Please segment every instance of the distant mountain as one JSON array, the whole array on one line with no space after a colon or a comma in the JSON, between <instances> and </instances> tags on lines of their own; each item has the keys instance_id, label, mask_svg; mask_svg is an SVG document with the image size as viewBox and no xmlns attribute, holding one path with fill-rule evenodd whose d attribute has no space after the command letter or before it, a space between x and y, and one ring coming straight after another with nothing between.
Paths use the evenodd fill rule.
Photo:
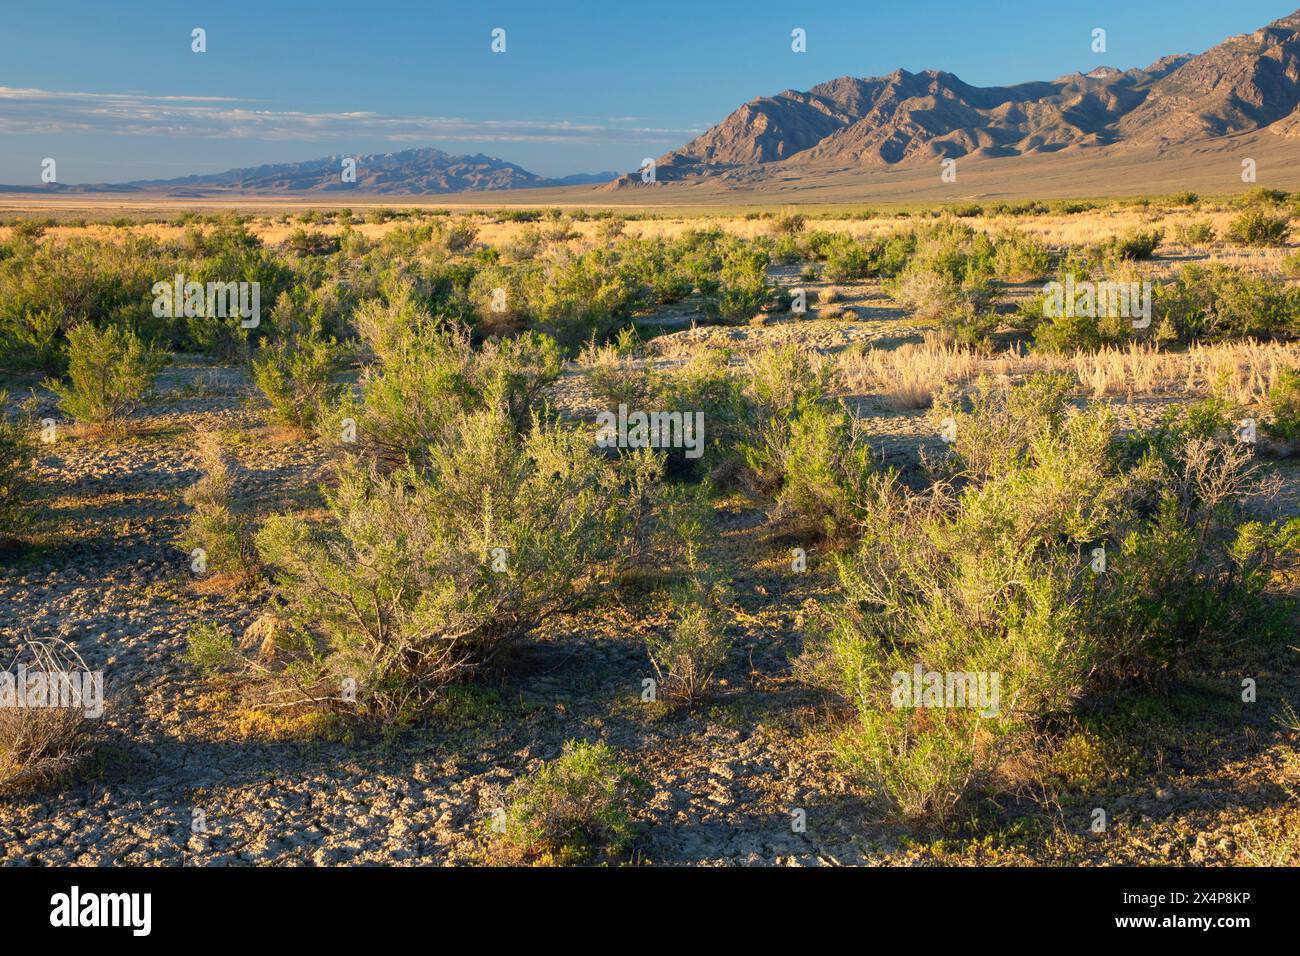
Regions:
<instances>
[{"instance_id":1,"label":"distant mountain","mask_svg":"<svg viewBox=\"0 0 1300 956\"><path fill-rule=\"evenodd\" d=\"M1287 137L1300 136L1300 11L1249 34L1229 39L1201 55L1167 55L1144 69L1121 70L1106 66L1052 80L989 88L973 87L952 74L932 69L914 74L901 69L879 78L840 77L804 92L791 90L749 101L699 137L657 160L656 181L721 179L745 184L762 172L784 178L805 176L814 168L867 169L960 156L1011 157L1096 147L1158 150L1243 132L1265 130ZM614 188L642 185L635 172L610 184Z\"/></svg>"},{"instance_id":2,"label":"distant mountain","mask_svg":"<svg viewBox=\"0 0 1300 956\"><path fill-rule=\"evenodd\" d=\"M187 197L234 194L358 193L376 195L410 195L503 190L603 183L613 179L618 173L579 174L556 179L543 178L516 165L488 155L453 155L433 148L416 148L393 153L355 156L355 182L342 182L344 155L335 155L305 162L275 164L229 170L222 173L158 180L142 180L119 184L20 186L0 187L1 192L146 192Z\"/></svg>"}]
</instances>

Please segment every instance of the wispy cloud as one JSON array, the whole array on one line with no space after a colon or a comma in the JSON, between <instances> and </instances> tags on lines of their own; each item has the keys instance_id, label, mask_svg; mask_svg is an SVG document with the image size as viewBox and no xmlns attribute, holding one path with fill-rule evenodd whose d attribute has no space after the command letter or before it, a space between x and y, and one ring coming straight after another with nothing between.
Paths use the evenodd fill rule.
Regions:
<instances>
[{"instance_id":1,"label":"wispy cloud","mask_svg":"<svg viewBox=\"0 0 1300 956\"><path fill-rule=\"evenodd\" d=\"M164 96L124 93L56 92L43 90L0 87L0 133L21 134L90 133L104 135L154 136L289 141L339 140L350 137L403 142L453 141L581 143L607 145L674 140L695 135L699 130L577 123L546 120L485 120L451 117L392 116L369 112L320 113L256 109L246 100L216 97Z\"/></svg>"}]
</instances>

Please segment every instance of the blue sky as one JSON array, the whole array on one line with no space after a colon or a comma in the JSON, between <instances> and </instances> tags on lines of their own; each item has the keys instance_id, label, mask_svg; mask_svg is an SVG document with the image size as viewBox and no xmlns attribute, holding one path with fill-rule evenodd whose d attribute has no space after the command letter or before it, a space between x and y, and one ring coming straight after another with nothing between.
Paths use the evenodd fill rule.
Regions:
<instances>
[{"instance_id":1,"label":"blue sky","mask_svg":"<svg viewBox=\"0 0 1300 956\"><path fill-rule=\"evenodd\" d=\"M782 3L766 0L479 3L233 0L199 3L153 0L53 0L7 4L0 22L0 183L36 183L42 157L56 158L60 181L71 183L170 177L264 163L431 146L457 153L487 152L546 175L636 168L641 159L680 145L749 99L846 75L881 75L896 69L945 69L976 85L1008 84L1106 65L1140 67L1169 52L1200 52L1232 34L1248 32L1294 11L1300 0L1160 0L1058 4L1042 0ZM792 53L789 33L797 26L807 30L807 53ZM1107 29L1107 53L1091 52L1091 30ZM208 52L191 52L191 29L206 29ZM492 54L490 32L506 29L506 53Z\"/></svg>"}]
</instances>

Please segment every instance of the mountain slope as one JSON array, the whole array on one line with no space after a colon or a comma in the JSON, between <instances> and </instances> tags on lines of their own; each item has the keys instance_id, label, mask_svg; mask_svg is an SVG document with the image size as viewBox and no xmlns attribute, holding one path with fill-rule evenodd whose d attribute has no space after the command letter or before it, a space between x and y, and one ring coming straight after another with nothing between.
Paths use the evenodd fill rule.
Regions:
<instances>
[{"instance_id":1,"label":"mountain slope","mask_svg":"<svg viewBox=\"0 0 1300 956\"><path fill-rule=\"evenodd\" d=\"M766 167L790 176L809 175L812 168L880 168L947 157L1015 157L1094 147L1160 149L1264 129L1283 136L1300 137L1300 16L1300 11L1247 35L1230 38L1201 55L1167 55L1144 69L1097 68L1087 73L1005 87L976 88L947 72L929 70L914 74L902 69L882 78L841 77L803 92L791 90L748 102L693 141L657 160L656 179L661 182L715 177L724 182L750 182ZM639 185L639 176L629 175L611 186Z\"/></svg>"}]
</instances>

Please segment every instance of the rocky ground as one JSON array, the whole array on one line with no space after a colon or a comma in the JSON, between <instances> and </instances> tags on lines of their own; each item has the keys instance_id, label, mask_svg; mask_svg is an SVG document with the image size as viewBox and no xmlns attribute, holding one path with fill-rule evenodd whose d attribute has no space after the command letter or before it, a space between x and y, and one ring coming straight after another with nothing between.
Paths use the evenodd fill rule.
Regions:
<instances>
[{"instance_id":1,"label":"rocky ground","mask_svg":"<svg viewBox=\"0 0 1300 956\"><path fill-rule=\"evenodd\" d=\"M197 622L216 622L242 633L260 614L267 594L195 579L175 541L187 518L181 492L198 478L189 431L196 425L221 428L239 462L239 489L250 511L261 514L314 503L319 461L308 444L268 429L244 372L179 358L159 379L160 394L125 441L93 440L65 431L40 457L41 480L49 495L31 550L0 567L0 643L12 645L19 634L65 637L105 676L110 699L95 756L74 781L43 792L0 798L0 860L7 864L466 864L480 857L483 830L503 787L575 738L607 740L647 783L634 860L658 864L824 865L946 862L1133 863L1300 863L1296 734L1278 723L1280 701L1300 698L1300 654L1286 647L1249 652L1262 699L1254 709L1232 703L1237 671L1225 664L1157 704L1118 709L1126 743L1106 766L1045 802L1028 793L949 834L917 833L895 822L840 779L821 728L834 716L789 673L803 631L835 591L825 556L812 551L807 574L791 571L789 548L752 504L736 496L718 503L719 537L713 545L733 576L735 645L713 697L692 711L640 703L641 680L652 674L642 636L665 622L654 602L595 595L589 605L551 622L480 688L455 698L430 726L380 740L311 739L240 709L228 689L199 680L185 658L187 632ZM831 351L861 340L886 347L920 335L867 289L857 291L851 318L680 330L654 343L666 359L710 343L734 348L801 340ZM906 467L935 436L921 412L889 412L865 398L860 408L885 460ZM1106 806L1113 824L1104 839L1089 834L1089 812ZM1300 473L1285 463L1279 467L1293 509ZM806 814L805 833L791 825L797 810Z\"/></svg>"}]
</instances>

